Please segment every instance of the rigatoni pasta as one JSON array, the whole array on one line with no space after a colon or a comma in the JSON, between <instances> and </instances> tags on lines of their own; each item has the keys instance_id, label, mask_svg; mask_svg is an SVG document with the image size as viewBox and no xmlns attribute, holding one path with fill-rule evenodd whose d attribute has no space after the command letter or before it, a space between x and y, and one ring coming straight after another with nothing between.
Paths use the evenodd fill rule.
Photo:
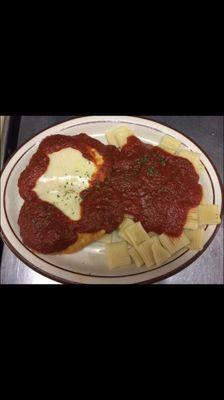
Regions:
<instances>
[{"instance_id":1,"label":"rigatoni pasta","mask_svg":"<svg viewBox=\"0 0 224 400\"><path fill-rule=\"evenodd\" d=\"M186 222L184 226L184 229L189 229L194 230L198 229L199 225L198 224L198 207L194 208L192 208L188 213Z\"/></svg>"},{"instance_id":2,"label":"rigatoni pasta","mask_svg":"<svg viewBox=\"0 0 224 400\"><path fill-rule=\"evenodd\" d=\"M136 266L139 267L143 266L144 264L144 262L141 256L134 247L131 247L128 251Z\"/></svg>"},{"instance_id":3,"label":"rigatoni pasta","mask_svg":"<svg viewBox=\"0 0 224 400\"><path fill-rule=\"evenodd\" d=\"M176 252L177 252L189 244L190 241L189 240L185 233L184 232L178 237L170 237L170 240L173 244L175 251Z\"/></svg>"},{"instance_id":4,"label":"rigatoni pasta","mask_svg":"<svg viewBox=\"0 0 224 400\"><path fill-rule=\"evenodd\" d=\"M209 224L213 225L214 224L220 224L221 222L220 214L219 213L218 206L213 204L214 205L199 205L198 209L198 213L199 225Z\"/></svg>"},{"instance_id":5,"label":"rigatoni pasta","mask_svg":"<svg viewBox=\"0 0 224 400\"><path fill-rule=\"evenodd\" d=\"M157 266L159 266L169 259L171 255L167 250L163 248L159 241L158 239L158 241L154 241L152 244L152 250L153 256L156 262Z\"/></svg>"},{"instance_id":6,"label":"rigatoni pasta","mask_svg":"<svg viewBox=\"0 0 224 400\"><path fill-rule=\"evenodd\" d=\"M204 245L204 236L205 232L204 229L200 229L202 228L195 230L186 230L185 233L190 241L190 242L187 246L189 249L194 250L202 250Z\"/></svg>"},{"instance_id":7,"label":"rigatoni pasta","mask_svg":"<svg viewBox=\"0 0 224 400\"><path fill-rule=\"evenodd\" d=\"M132 218L126 215L117 232L119 237L126 242L107 244L107 254L110 268L116 268L123 265L126 261L128 266L133 261L135 266L139 268L145 265L148 268L154 268L162 265L178 252L184 249L195 250L199 250L203 249L205 232L202 226L209 224L219 224L221 221L217 205L207 204L203 191L203 198L199 206L189 210L182 234L178 237L169 236L164 233L159 235L152 231L146 232L140 221L135 223ZM192 151L181 148L181 142L175 138L165 134L158 146L171 154L175 154L186 159L192 163L197 173L203 172L204 167L200 160L200 154ZM128 127L122 126L106 134L109 143L121 148L126 144L129 136L134 134ZM109 241L106 235L102 240Z\"/></svg>"},{"instance_id":8,"label":"rigatoni pasta","mask_svg":"<svg viewBox=\"0 0 224 400\"><path fill-rule=\"evenodd\" d=\"M143 260L146 266L150 268L151 267L155 264L155 259L154 261L153 253L151 248L152 244L151 239L149 239L140 244L135 247Z\"/></svg>"},{"instance_id":9,"label":"rigatoni pasta","mask_svg":"<svg viewBox=\"0 0 224 400\"><path fill-rule=\"evenodd\" d=\"M133 223L135 222L131 219L127 217L125 217L123 221L119 226L119 230L123 230L125 229L131 225L135 224Z\"/></svg>"},{"instance_id":10,"label":"rigatoni pasta","mask_svg":"<svg viewBox=\"0 0 224 400\"><path fill-rule=\"evenodd\" d=\"M144 229L141 223L142 222L139 222L135 223L126 228L125 232L133 244L137 245L148 239L148 235L146 231Z\"/></svg>"},{"instance_id":11,"label":"rigatoni pasta","mask_svg":"<svg viewBox=\"0 0 224 400\"><path fill-rule=\"evenodd\" d=\"M116 147L120 147L118 145L118 141L117 141L115 132L113 131L108 132L106 133L106 137L108 142L108 144L113 145Z\"/></svg>"},{"instance_id":12,"label":"rigatoni pasta","mask_svg":"<svg viewBox=\"0 0 224 400\"><path fill-rule=\"evenodd\" d=\"M106 244L106 254L109 268L112 269L119 267L126 266L131 264L131 259L129 254L128 251L127 243L125 242L117 242L119 243L114 243Z\"/></svg>"},{"instance_id":13,"label":"rigatoni pasta","mask_svg":"<svg viewBox=\"0 0 224 400\"><path fill-rule=\"evenodd\" d=\"M106 136L108 143L117 147L121 148L127 143L127 139L129 136L133 136L135 135L133 131L127 126L121 126L119 127L114 129L110 131L106 132Z\"/></svg>"},{"instance_id":14,"label":"rigatoni pasta","mask_svg":"<svg viewBox=\"0 0 224 400\"><path fill-rule=\"evenodd\" d=\"M169 135L165 135L162 139L160 143L160 147L166 149L168 149L171 153L176 152L179 148L181 144L181 142L175 138Z\"/></svg>"}]
</instances>

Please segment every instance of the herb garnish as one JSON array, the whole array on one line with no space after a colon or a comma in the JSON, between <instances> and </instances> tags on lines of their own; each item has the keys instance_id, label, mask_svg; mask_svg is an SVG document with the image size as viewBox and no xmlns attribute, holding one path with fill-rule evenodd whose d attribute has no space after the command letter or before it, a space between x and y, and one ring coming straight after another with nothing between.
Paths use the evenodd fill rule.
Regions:
<instances>
[{"instance_id":1,"label":"herb garnish","mask_svg":"<svg viewBox=\"0 0 224 400\"><path fill-rule=\"evenodd\" d=\"M144 156L142 157L137 161L141 164L139 165L143 165L147 163L148 161L148 156Z\"/></svg>"},{"instance_id":2,"label":"herb garnish","mask_svg":"<svg viewBox=\"0 0 224 400\"><path fill-rule=\"evenodd\" d=\"M147 174L148 176L152 176L153 175L155 171L155 167L154 166L150 166L147 170Z\"/></svg>"},{"instance_id":3,"label":"herb garnish","mask_svg":"<svg viewBox=\"0 0 224 400\"><path fill-rule=\"evenodd\" d=\"M166 164L166 160L162 157L159 155L157 155L157 157L159 160L162 166L165 166Z\"/></svg>"}]
</instances>

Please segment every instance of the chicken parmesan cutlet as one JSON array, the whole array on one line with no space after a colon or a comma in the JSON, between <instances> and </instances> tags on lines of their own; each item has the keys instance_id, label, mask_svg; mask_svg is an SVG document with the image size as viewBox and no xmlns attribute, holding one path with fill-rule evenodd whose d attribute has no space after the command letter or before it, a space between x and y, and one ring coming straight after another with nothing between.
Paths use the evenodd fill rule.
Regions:
<instances>
[{"instance_id":1,"label":"chicken parmesan cutlet","mask_svg":"<svg viewBox=\"0 0 224 400\"><path fill-rule=\"evenodd\" d=\"M181 235L189 210L200 203L202 196L202 187L199 183L199 175L190 161L185 158L174 155L159 147L146 144L132 134L127 134L124 143L118 133L118 147L111 136L109 145L105 145L83 133L75 136L53 135L46 138L41 142L37 151L31 159L29 164L20 176L18 183L20 195L24 200L19 217L20 232L24 243L34 251L47 254L60 252L69 253L75 252L104 235L117 229L124 219L124 215L131 215L134 221L140 221L146 232L152 231L159 234L164 233L173 237Z\"/></svg>"}]
</instances>

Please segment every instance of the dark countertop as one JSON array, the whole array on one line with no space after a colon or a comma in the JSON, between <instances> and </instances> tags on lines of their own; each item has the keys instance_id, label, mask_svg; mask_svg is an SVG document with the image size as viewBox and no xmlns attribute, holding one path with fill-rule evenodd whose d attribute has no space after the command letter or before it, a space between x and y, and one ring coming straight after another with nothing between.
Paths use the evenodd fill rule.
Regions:
<instances>
[{"instance_id":1,"label":"dark countertop","mask_svg":"<svg viewBox=\"0 0 224 400\"><path fill-rule=\"evenodd\" d=\"M202 149L209 155L216 167L223 182L223 116L142 116L170 126L172 128L179 130L197 142ZM203 254L197 260L184 270L173 276L160 282L164 284L218 284L223 283L223 225L213 241ZM40 275L25 265L4 245L1 263L1 283L6 284L17 284L42 283L51 284L56 282ZM22 116L20 125L17 148L18 147L38 132L52 125L77 117L78 116Z\"/></svg>"}]
</instances>

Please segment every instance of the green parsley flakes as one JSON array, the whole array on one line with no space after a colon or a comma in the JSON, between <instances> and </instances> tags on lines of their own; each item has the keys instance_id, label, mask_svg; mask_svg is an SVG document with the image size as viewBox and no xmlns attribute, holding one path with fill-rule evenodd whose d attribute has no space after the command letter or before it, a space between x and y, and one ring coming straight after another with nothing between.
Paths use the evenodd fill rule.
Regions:
<instances>
[{"instance_id":1,"label":"green parsley flakes","mask_svg":"<svg viewBox=\"0 0 224 400\"><path fill-rule=\"evenodd\" d=\"M153 175L155 171L155 167L154 166L150 166L147 170L147 175L149 176L153 176Z\"/></svg>"}]
</instances>

